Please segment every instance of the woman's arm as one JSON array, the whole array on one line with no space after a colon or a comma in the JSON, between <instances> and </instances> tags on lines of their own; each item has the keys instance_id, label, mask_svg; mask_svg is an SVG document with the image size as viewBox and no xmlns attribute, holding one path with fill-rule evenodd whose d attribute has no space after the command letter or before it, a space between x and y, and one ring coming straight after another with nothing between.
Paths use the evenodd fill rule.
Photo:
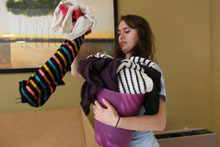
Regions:
<instances>
[{"instance_id":1,"label":"woman's arm","mask_svg":"<svg viewBox=\"0 0 220 147\"><path fill-rule=\"evenodd\" d=\"M79 60L79 55L77 56L76 57L71 65L71 75L77 77L78 78L82 78L82 77L78 71L78 69L80 58Z\"/></svg>"},{"instance_id":2,"label":"woman's arm","mask_svg":"<svg viewBox=\"0 0 220 147\"><path fill-rule=\"evenodd\" d=\"M159 111L157 114L153 115L134 116L132 117L121 117L120 119L117 127L120 128L132 130L149 131L162 131L165 129L166 125L166 112L165 103L163 98L161 95L160 100ZM119 117L117 112L114 108L107 100L103 100L103 102L107 107L106 109L104 108L96 101L94 106L93 107L94 117L99 121L105 124L115 127Z\"/></svg>"}]
</instances>

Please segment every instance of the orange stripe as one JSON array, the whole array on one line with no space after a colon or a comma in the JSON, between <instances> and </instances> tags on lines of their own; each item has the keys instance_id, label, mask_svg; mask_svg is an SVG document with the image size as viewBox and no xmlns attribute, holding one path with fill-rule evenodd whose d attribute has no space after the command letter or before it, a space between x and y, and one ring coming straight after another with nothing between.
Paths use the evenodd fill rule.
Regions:
<instances>
[{"instance_id":1,"label":"orange stripe","mask_svg":"<svg viewBox=\"0 0 220 147\"><path fill-rule=\"evenodd\" d=\"M75 57L75 54L73 49L71 45L67 44L69 43L67 41L66 44L71 50L73 57Z\"/></svg>"},{"instance_id":2,"label":"orange stripe","mask_svg":"<svg viewBox=\"0 0 220 147\"><path fill-rule=\"evenodd\" d=\"M33 90L32 92L32 90L27 84L26 88L32 95L32 97L33 95L36 100L37 98L37 97L34 92Z\"/></svg>"},{"instance_id":3,"label":"orange stripe","mask_svg":"<svg viewBox=\"0 0 220 147\"><path fill-rule=\"evenodd\" d=\"M57 63L58 64L61 71L60 75L61 73L61 77L63 77L62 70L63 72L63 68L61 64L61 63L58 58L54 55L53 57L54 59Z\"/></svg>"},{"instance_id":4,"label":"orange stripe","mask_svg":"<svg viewBox=\"0 0 220 147\"><path fill-rule=\"evenodd\" d=\"M44 73L40 68L39 71L39 72L44 79L45 79L49 86L51 90L51 94L53 91L53 87L52 89L51 83L48 79Z\"/></svg>"}]
</instances>

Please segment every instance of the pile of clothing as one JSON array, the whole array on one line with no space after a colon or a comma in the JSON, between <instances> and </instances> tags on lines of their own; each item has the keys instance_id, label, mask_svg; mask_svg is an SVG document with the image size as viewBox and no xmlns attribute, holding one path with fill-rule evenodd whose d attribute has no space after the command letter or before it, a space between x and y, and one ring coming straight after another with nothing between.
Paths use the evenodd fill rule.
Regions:
<instances>
[{"instance_id":1,"label":"pile of clothing","mask_svg":"<svg viewBox=\"0 0 220 147\"><path fill-rule=\"evenodd\" d=\"M159 109L159 101L160 83L161 73L155 69L156 64L150 60L141 57L133 56L128 59L124 59L120 58L114 59L110 56L103 53L96 53L98 54L88 56L86 59L80 61L78 70L82 77L86 80L82 86L81 95L82 100L81 101L81 105L86 115L88 115L90 111L90 105L96 100L96 96L98 92L104 88L110 90L123 93L132 94L146 94L146 97L144 101L144 106L146 110L145 114L151 115L157 113Z\"/></svg>"}]
</instances>

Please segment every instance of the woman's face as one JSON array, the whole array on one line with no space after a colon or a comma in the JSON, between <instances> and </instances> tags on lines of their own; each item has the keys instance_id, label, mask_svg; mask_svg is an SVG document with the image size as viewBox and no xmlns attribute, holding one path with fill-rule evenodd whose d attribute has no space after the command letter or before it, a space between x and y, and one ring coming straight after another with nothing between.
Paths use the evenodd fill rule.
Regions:
<instances>
[{"instance_id":1,"label":"woman's face","mask_svg":"<svg viewBox=\"0 0 220 147\"><path fill-rule=\"evenodd\" d=\"M122 51L125 55L126 58L129 58L132 54L133 51L132 50L134 46L138 43L139 39L139 38L137 30L130 27L124 22L126 21L121 21L118 27L118 39L120 47Z\"/></svg>"}]
</instances>

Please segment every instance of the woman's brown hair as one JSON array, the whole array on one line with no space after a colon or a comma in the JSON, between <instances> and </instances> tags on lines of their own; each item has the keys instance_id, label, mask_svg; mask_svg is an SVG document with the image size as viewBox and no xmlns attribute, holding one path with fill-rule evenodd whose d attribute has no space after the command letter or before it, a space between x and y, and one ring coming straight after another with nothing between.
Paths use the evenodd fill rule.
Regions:
<instances>
[{"instance_id":1,"label":"woman's brown hair","mask_svg":"<svg viewBox=\"0 0 220 147\"><path fill-rule=\"evenodd\" d=\"M127 15L121 17L121 21L125 21L126 24L130 27L134 29L137 29L139 37L139 43L133 48L133 52L132 56L138 56L143 57L147 59L154 60L155 47L154 44L154 36L149 24L145 19L139 16L135 15ZM115 39L115 58L125 58L125 55L121 50L118 40L118 35Z\"/></svg>"}]
</instances>

